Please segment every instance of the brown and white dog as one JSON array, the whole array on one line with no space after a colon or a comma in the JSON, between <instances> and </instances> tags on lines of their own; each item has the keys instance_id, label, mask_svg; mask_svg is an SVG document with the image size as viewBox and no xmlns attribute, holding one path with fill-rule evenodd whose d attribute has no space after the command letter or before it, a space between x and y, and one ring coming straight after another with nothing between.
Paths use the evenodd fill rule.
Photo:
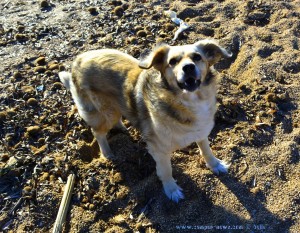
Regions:
<instances>
[{"instance_id":1,"label":"brown and white dog","mask_svg":"<svg viewBox=\"0 0 300 233\"><path fill-rule=\"evenodd\" d=\"M209 145L208 136L214 125L214 115L216 111L216 73L212 66L223 57L228 58L232 55L212 40L206 39L189 45L177 46L162 45L156 48L144 60L140 61L127 54L111 49L89 51L78 56L72 65L72 73L60 72L59 77L64 84L71 92L81 117L90 125L100 147L102 155L109 159L113 155L106 138L107 132L115 126L122 126L121 117L123 116L139 129L147 145L148 151L156 162L157 175L162 182L166 195L172 200L176 202L184 198L182 191L172 176L171 155L173 151L187 146L193 142L197 142L208 167L216 174L227 172L229 165L214 156Z\"/></svg>"}]
</instances>

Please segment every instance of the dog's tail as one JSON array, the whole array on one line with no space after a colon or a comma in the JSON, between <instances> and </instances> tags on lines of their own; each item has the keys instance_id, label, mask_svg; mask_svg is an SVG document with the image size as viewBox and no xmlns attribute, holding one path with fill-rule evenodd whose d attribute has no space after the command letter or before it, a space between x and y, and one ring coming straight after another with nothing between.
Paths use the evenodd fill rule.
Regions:
<instances>
[{"instance_id":1,"label":"dog's tail","mask_svg":"<svg viewBox=\"0 0 300 233\"><path fill-rule=\"evenodd\" d=\"M61 81L68 90L70 90L70 82L72 82L71 77L72 77L71 73L64 71L61 72L60 71L58 75Z\"/></svg>"}]
</instances>

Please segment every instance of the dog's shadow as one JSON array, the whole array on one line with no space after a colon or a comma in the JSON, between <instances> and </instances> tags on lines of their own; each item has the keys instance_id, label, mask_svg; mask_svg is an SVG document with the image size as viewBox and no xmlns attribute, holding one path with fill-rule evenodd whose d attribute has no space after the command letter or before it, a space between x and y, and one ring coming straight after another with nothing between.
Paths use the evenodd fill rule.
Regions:
<instances>
[{"instance_id":1,"label":"dog's shadow","mask_svg":"<svg viewBox=\"0 0 300 233\"><path fill-rule=\"evenodd\" d=\"M186 198L178 203L171 202L164 194L161 183L156 175L155 162L142 146L132 140L128 135L123 134L110 138L110 144L117 158L114 162L116 170L121 173L124 178L122 185L128 186L129 192L125 199L120 199L116 198L97 209L96 220L101 220L108 221L120 213L120 209L125 209L130 205L134 206L131 213L131 221L141 222L146 226L150 226L160 232L195 232L199 231L212 232L222 231L231 232L261 232L287 232L292 223L291 221L283 221L267 209L264 203L264 198L261 193L257 195L250 192L249 187L236 179L234 174L229 173L228 175L218 176L213 175L210 171L205 170L201 176L193 169L192 175L185 173L185 164L192 159L196 163L200 158L191 157L187 154L181 156L177 156L175 162L173 162L173 175L183 190ZM126 221L119 224L126 229L131 229ZM203 168L199 166L199 174ZM126 149L122 146L125 145L130 149Z\"/></svg>"},{"instance_id":2,"label":"dog's shadow","mask_svg":"<svg viewBox=\"0 0 300 233\"><path fill-rule=\"evenodd\" d=\"M191 230L187 232L197 232L197 230L205 230L205 232L239 232L262 232L288 232L288 230L293 223L290 221L284 221L267 209L264 203L264 198L263 194L253 194L246 185L240 182L231 174L216 176L212 174L205 174L205 179L196 180L180 168L175 164L173 164L174 176L185 192L185 200L177 204L170 201L165 197L163 193L158 195L156 203L148 217L155 223L158 223L161 232L184 232L184 230ZM171 225L171 229L166 229L162 223L164 221L169 222L168 226ZM201 186L201 182L206 183ZM219 186L223 186L222 190ZM165 218L162 222L161 218Z\"/></svg>"}]
</instances>

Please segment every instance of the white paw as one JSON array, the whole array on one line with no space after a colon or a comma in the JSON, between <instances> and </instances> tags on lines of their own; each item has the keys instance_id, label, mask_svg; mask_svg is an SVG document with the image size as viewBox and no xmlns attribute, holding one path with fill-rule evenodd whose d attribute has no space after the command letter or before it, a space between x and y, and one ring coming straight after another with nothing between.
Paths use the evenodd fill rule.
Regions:
<instances>
[{"instance_id":1,"label":"white paw","mask_svg":"<svg viewBox=\"0 0 300 233\"><path fill-rule=\"evenodd\" d=\"M100 146L101 156L102 157L107 159L111 159L115 157L113 153L108 145L104 144L105 145Z\"/></svg>"},{"instance_id":2,"label":"white paw","mask_svg":"<svg viewBox=\"0 0 300 233\"><path fill-rule=\"evenodd\" d=\"M115 157L113 154L105 154L101 153L100 156L101 158L111 160Z\"/></svg>"},{"instance_id":3,"label":"white paw","mask_svg":"<svg viewBox=\"0 0 300 233\"><path fill-rule=\"evenodd\" d=\"M112 153L109 149L109 151L103 152L101 150L100 157L106 159L107 160L111 160L115 157L113 153L113 151Z\"/></svg>"},{"instance_id":4,"label":"white paw","mask_svg":"<svg viewBox=\"0 0 300 233\"><path fill-rule=\"evenodd\" d=\"M182 189L174 182L176 181L171 181L167 182L164 182L163 184L164 190L168 198L177 203L180 201L178 200L184 199L184 194L182 193Z\"/></svg>"},{"instance_id":5,"label":"white paw","mask_svg":"<svg viewBox=\"0 0 300 233\"><path fill-rule=\"evenodd\" d=\"M226 173L228 172L228 168L229 168L231 164L229 164L221 160L217 159L216 159L213 164L213 165L206 163L206 165L214 174L219 175L221 173Z\"/></svg>"}]
</instances>

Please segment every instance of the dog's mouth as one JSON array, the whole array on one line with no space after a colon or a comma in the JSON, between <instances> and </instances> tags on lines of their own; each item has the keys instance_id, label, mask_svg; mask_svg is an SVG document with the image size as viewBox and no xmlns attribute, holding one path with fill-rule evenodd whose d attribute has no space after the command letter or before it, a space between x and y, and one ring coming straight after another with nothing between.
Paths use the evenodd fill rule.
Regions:
<instances>
[{"instance_id":1,"label":"dog's mouth","mask_svg":"<svg viewBox=\"0 0 300 233\"><path fill-rule=\"evenodd\" d=\"M178 85L181 89L186 90L190 92L193 92L194 91L200 86L201 82L200 80L197 80L193 78L188 78L183 82L178 82L177 80Z\"/></svg>"}]
</instances>

